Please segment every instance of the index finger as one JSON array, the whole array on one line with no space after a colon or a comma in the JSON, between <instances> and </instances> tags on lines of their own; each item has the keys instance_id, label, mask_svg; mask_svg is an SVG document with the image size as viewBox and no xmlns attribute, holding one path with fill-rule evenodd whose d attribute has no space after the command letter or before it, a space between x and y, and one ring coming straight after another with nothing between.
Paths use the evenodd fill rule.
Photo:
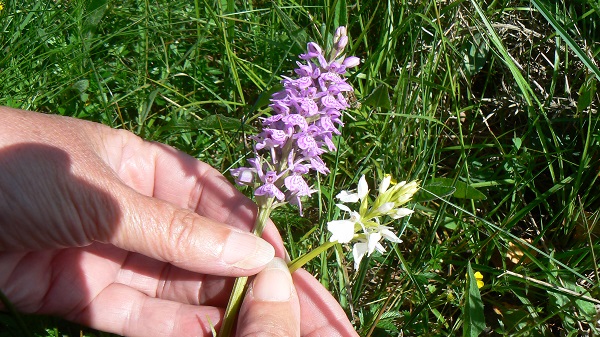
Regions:
<instances>
[{"instance_id":1,"label":"index finger","mask_svg":"<svg viewBox=\"0 0 600 337\"><path fill-rule=\"evenodd\" d=\"M252 230L257 212L257 205L235 188L223 175L209 165L169 146L160 143L144 141L128 131L111 129L103 126L103 138L101 151L107 162L125 184L142 194L163 200L182 208L186 208L210 219L248 231ZM269 220L262 237L274 245L277 256L284 256L284 251L282 239L273 223Z\"/></svg>"}]
</instances>

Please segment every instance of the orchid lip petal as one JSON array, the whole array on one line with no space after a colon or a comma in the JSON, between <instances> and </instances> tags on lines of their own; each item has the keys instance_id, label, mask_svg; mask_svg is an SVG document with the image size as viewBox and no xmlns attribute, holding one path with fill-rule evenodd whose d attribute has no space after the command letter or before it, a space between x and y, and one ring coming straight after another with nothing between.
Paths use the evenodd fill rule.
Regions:
<instances>
[{"instance_id":1,"label":"orchid lip petal","mask_svg":"<svg viewBox=\"0 0 600 337\"><path fill-rule=\"evenodd\" d=\"M379 242L382 236L381 234L376 232L368 235L368 255L370 256L373 252L375 250L376 246Z\"/></svg>"},{"instance_id":2,"label":"orchid lip petal","mask_svg":"<svg viewBox=\"0 0 600 337\"><path fill-rule=\"evenodd\" d=\"M359 243L354 244L352 254L353 252L354 264L355 270L358 270L361 261L368 249L368 247L367 243L365 243L359 242Z\"/></svg>"},{"instance_id":3,"label":"orchid lip petal","mask_svg":"<svg viewBox=\"0 0 600 337\"><path fill-rule=\"evenodd\" d=\"M352 213L352 210L347 206L343 204L336 204L336 206L340 209L345 211L349 213Z\"/></svg>"},{"instance_id":4,"label":"orchid lip petal","mask_svg":"<svg viewBox=\"0 0 600 337\"><path fill-rule=\"evenodd\" d=\"M327 228L332 234L330 241L332 242L347 243L351 241L354 236L354 222L347 220L335 220L327 223Z\"/></svg>"},{"instance_id":5,"label":"orchid lip petal","mask_svg":"<svg viewBox=\"0 0 600 337\"><path fill-rule=\"evenodd\" d=\"M358 201L359 199L359 195L356 193L350 193L347 191L343 190L336 196L340 201L345 202L354 203Z\"/></svg>"}]
</instances>

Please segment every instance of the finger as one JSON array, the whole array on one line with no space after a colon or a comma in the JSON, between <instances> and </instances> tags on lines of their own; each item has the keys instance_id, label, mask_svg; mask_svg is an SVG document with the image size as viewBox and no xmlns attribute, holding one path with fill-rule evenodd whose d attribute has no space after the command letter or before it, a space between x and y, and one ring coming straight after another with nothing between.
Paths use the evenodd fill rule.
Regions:
<instances>
[{"instance_id":1,"label":"finger","mask_svg":"<svg viewBox=\"0 0 600 337\"><path fill-rule=\"evenodd\" d=\"M173 336L211 336L211 327L218 328L223 313L221 309L212 307L188 305L149 297L135 290L120 284L112 284L99 293L88 306L78 313L66 316L68 319L100 330L133 337L138 336L158 337Z\"/></svg>"},{"instance_id":2,"label":"finger","mask_svg":"<svg viewBox=\"0 0 600 337\"><path fill-rule=\"evenodd\" d=\"M176 267L171 264L158 261L140 254L129 253L122 261L114 282L124 284L149 296L186 304L225 307L235 279L226 277L203 274ZM117 249L109 245L102 245L97 248L86 247L86 250L96 250L100 254L106 254L109 249Z\"/></svg>"},{"instance_id":3,"label":"finger","mask_svg":"<svg viewBox=\"0 0 600 337\"><path fill-rule=\"evenodd\" d=\"M237 327L237 336L300 336L300 309L297 295L293 285L291 276L285 262L281 259L275 258L254 279L247 293L239 313L239 319Z\"/></svg>"},{"instance_id":4,"label":"finger","mask_svg":"<svg viewBox=\"0 0 600 337\"><path fill-rule=\"evenodd\" d=\"M171 203L179 207L192 210L208 218L248 231L252 229L257 211L256 205L241 193L221 174L209 165L164 144L144 141L140 138L126 131L103 128L104 139L103 146L99 150L111 167L126 184L141 194L158 198ZM274 245L278 256L285 256L281 238L274 225L269 221L262 236Z\"/></svg>"},{"instance_id":5,"label":"finger","mask_svg":"<svg viewBox=\"0 0 600 337\"><path fill-rule=\"evenodd\" d=\"M117 217L117 222L102 238L102 233L96 236L120 248L145 255L191 271L214 275L235 276L255 274L274 257L274 250L271 244L249 233L224 225L185 209L181 209L157 199L144 196L129 189L124 188L114 194L120 196L118 209L124 213Z\"/></svg>"},{"instance_id":6,"label":"finger","mask_svg":"<svg viewBox=\"0 0 600 337\"><path fill-rule=\"evenodd\" d=\"M292 276L297 290L301 308L301 335L304 337L315 337L319 336L340 337L358 336L347 317L345 313L338 303L328 291L311 275L303 269L298 269Z\"/></svg>"}]
</instances>

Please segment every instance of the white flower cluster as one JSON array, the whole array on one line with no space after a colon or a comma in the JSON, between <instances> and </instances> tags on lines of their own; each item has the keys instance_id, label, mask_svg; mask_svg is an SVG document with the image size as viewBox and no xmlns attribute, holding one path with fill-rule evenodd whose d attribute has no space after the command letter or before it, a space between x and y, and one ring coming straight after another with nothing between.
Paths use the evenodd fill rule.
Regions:
<instances>
[{"instance_id":1,"label":"white flower cluster","mask_svg":"<svg viewBox=\"0 0 600 337\"><path fill-rule=\"evenodd\" d=\"M407 203L419 189L418 182L414 181L408 183L404 181L393 184L391 175L386 175L379 185L378 195L370 207L368 198L369 188L364 175L360 178L356 192L342 191L337 195L337 199L343 202L335 205L349 214L349 219L328 221L328 229L332 234L330 242L349 243L354 242L353 251L354 265L357 270L365 253L369 256L376 250L383 254L386 250L380 242L382 238L395 243L402 242L389 226L381 225L380 217L387 216L393 219L398 219L412 214L413 210L401 206ZM354 211L343 203L356 203L360 201L359 211Z\"/></svg>"}]
</instances>

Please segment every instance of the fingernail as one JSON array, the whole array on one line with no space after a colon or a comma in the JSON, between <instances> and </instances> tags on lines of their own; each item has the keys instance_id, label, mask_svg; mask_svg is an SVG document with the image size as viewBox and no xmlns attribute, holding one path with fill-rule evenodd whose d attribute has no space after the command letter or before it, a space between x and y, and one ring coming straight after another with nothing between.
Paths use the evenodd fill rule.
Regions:
<instances>
[{"instance_id":1,"label":"fingernail","mask_svg":"<svg viewBox=\"0 0 600 337\"><path fill-rule=\"evenodd\" d=\"M289 301L292 293L292 279L285 261L279 258L274 258L255 278L253 282L252 290L254 298L261 301L280 302Z\"/></svg>"},{"instance_id":2,"label":"fingernail","mask_svg":"<svg viewBox=\"0 0 600 337\"><path fill-rule=\"evenodd\" d=\"M291 262L291 258L287 250L287 249L284 248L284 254L285 252L284 260L286 263L290 263Z\"/></svg>"},{"instance_id":3,"label":"fingernail","mask_svg":"<svg viewBox=\"0 0 600 337\"><path fill-rule=\"evenodd\" d=\"M274 255L274 249L268 242L249 233L244 233L236 231L232 231L227 240L223 249L222 257L225 263L229 264L242 269L251 269L263 266L273 259Z\"/></svg>"}]
</instances>

